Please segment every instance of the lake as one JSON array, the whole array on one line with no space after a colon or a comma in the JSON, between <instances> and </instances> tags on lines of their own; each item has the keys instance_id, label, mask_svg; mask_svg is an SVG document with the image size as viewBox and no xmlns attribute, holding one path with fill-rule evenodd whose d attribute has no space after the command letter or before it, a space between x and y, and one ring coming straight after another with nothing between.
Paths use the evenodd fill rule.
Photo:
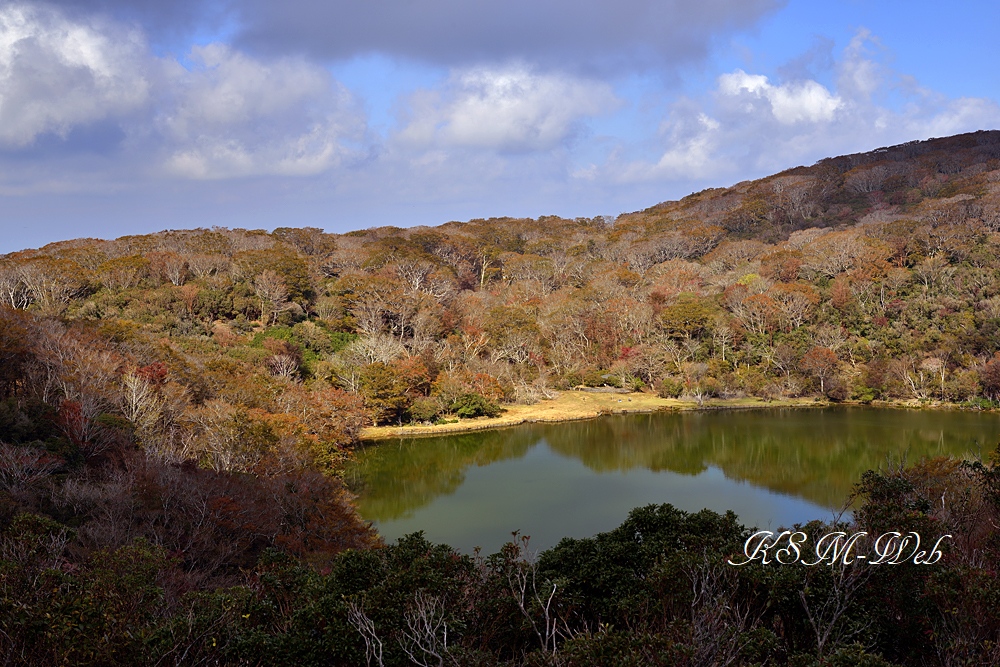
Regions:
<instances>
[{"instance_id":1,"label":"lake","mask_svg":"<svg viewBox=\"0 0 1000 667\"><path fill-rule=\"evenodd\" d=\"M479 546L487 553L495 552L517 530L531 537L531 547L542 549L555 545L562 537L583 537L614 528L624 520L631 508L652 503L670 503L686 511L733 509L746 525L772 529L814 519L828 519L843 508L862 472L902 459L910 464L924 457L989 455L1000 439L1000 415L974 412L863 408L854 406L796 409L721 410L610 416L584 421L530 425L445 436L384 441L361 449L346 476L361 516L373 522L387 542L421 529L431 541L447 543L467 553Z\"/></svg>"}]
</instances>

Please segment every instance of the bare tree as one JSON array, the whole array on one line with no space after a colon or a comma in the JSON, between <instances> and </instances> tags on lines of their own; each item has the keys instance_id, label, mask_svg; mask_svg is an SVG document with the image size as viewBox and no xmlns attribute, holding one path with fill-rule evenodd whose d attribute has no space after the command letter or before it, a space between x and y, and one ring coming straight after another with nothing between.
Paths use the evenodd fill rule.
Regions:
<instances>
[{"instance_id":1,"label":"bare tree","mask_svg":"<svg viewBox=\"0 0 1000 667\"><path fill-rule=\"evenodd\" d=\"M702 382L708 370L708 365L704 363L685 362L682 369L685 379L686 392L696 400L699 405L703 405L706 390Z\"/></svg>"},{"instance_id":2,"label":"bare tree","mask_svg":"<svg viewBox=\"0 0 1000 667\"><path fill-rule=\"evenodd\" d=\"M852 171L845 179L847 186L851 189L860 194L865 194L881 190L884 182L891 174L890 168L885 165L875 165L864 169L860 168Z\"/></svg>"},{"instance_id":3,"label":"bare tree","mask_svg":"<svg viewBox=\"0 0 1000 667\"><path fill-rule=\"evenodd\" d=\"M410 292L425 291L428 287L429 278L436 268L434 264L429 261L423 259L411 257L403 257L396 260L392 267L400 280L406 284L406 289Z\"/></svg>"},{"instance_id":4,"label":"bare tree","mask_svg":"<svg viewBox=\"0 0 1000 667\"><path fill-rule=\"evenodd\" d=\"M289 379L293 378L299 370L299 362L293 356L286 354L275 354L266 360L268 368L273 376Z\"/></svg>"},{"instance_id":5,"label":"bare tree","mask_svg":"<svg viewBox=\"0 0 1000 667\"><path fill-rule=\"evenodd\" d=\"M47 477L59 467L60 461L41 448L8 445L0 442L0 487L6 491L15 493Z\"/></svg>"},{"instance_id":6,"label":"bare tree","mask_svg":"<svg viewBox=\"0 0 1000 667\"><path fill-rule=\"evenodd\" d=\"M768 294L773 298L782 319L791 331L803 325L820 299L817 295L812 292L798 289L772 289Z\"/></svg>"},{"instance_id":7,"label":"bare tree","mask_svg":"<svg viewBox=\"0 0 1000 667\"><path fill-rule=\"evenodd\" d=\"M361 369L370 362L370 357L362 339L351 343L342 350L331 357L332 371L340 386L349 391L357 393L360 389Z\"/></svg>"},{"instance_id":8,"label":"bare tree","mask_svg":"<svg viewBox=\"0 0 1000 667\"><path fill-rule=\"evenodd\" d=\"M692 592L691 613L691 642L694 647L691 664L700 667L724 667L734 663L749 642L746 633L757 625L758 618L751 614L751 605L747 602L737 602L734 593L737 587L737 572L732 568L720 563L710 563L707 556L701 566L687 568L686 573L691 581Z\"/></svg>"},{"instance_id":9,"label":"bare tree","mask_svg":"<svg viewBox=\"0 0 1000 667\"><path fill-rule=\"evenodd\" d=\"M940 376L940 383L941 395L942 401L945 397L945 383L947 371L947 364L945 360L935 357L930 357L923 360L920 365L921 370L924 370L936 376Z\"/></svg>"},{"instance_id":10,"label":"bare tree","mask_svg":"<svg viewBox=\"0 0 1000 667\"><path fill-rule=\"evenodd\" d=\"M848 338L847 333L843 327L823 325L818 327L815 336L816 345L830 349L835 353L847 343Z\"/></svg>"},{"instance_id":11,"label":"bare tree","mask_svg":"<svg viewBox=\"0 0 1000 667\"><path fill-rule=\"evenodd\" d=\"M151 261L153 270L160 276L168 281L175 286L183 285L188 273L188 265L183 256L176 253L177 252L163 252L151 253L147 256Z\"/></svg>"},{"instance_id":12,"label":"bare tree","mask_svg":"<svg viewBox=\"0 0 1000 667\"><path fill-rule=\"evenodd\" d=\"M804 256L803 266L807 269L832 278L854 267L866 249L859 232L848 230L849 231L833 232L822 235L809 243Z\"/></svg>"},{"instance_id":13,"label":"bare tree","mask_svg":"<svg viewBox=\"0 0 1000 667\"><path fill-rule=\"evenodd\" d=\"M368 363L389 363L407 355L406 348L399 340L392 336L382 333L377 333L372 335L363 336L356 343L367 359Z\"/></svg>"},{"instance_id":14,"label":"bare tree","mask_svg":"<svg viewBox=\"0 0 1000 667\"><path fill-rule=\"evenodd\" d=\"M914 271L924 284L924 289L925 293L929 292L932 286L939 285L952 276L955 272L955 268L949 265L948 259L941 254L936 254L924 259L914 267Z\"/></svg>"},{"instance_id":15,"label":"bare tree","mask_svg":"<svg viewBox=\"0 0 1000 667\"><path fill-rule=\"evenodd\" d=\"M226 256L209 254L196 254L189 257L188 262L188 268L197 278L205 278L211 275L220 273L226 270L230 266L230 261Z\"/></svg>"},{"instance_id":16,"label":"bare tree","mask_svg":"<svg viewBox=\"0 0 1000 667\"><path fill-rule=\"evenodd\" d=\"M439 598L417 590L412 606L404 613L405 629L401 629L401 635L398 639L399 645L414 664L420 667L443 667L448 656L448 626L446 621L444 605Z\"/></svg>"},{"instance_id":17,"label":"bare tree","mask_svg":"<svg viewBox=\"0 0 1000 667\"><path fill-rule=\"evenodd\" d=\"M283 279L273 271L267 268L253 280L252 287L260 302L261 322L266 325L269 320L276 321L277 315L288 306L288 290Z\"/></svg>"},{"instance_id":18,"label":"bare tree","mask_svg":"<svg viewBox=\"0 0 1000 667\"><path fill-rule=\"evenodd\" d=\"M831 648L844 644L863 632L867 625L848 625L844 617L854 599L861 591L874 570L865 564L849 563L838 560L829 565L820 565L821 569L810 570L810 574L819 574L829 572L829 579L825 581L814 581L812 586L807 584L798 594L815 637L818 657L823 658Z\"/></svg>"},{"instance_id":19,"label":"bare tree","mask_svg":"<svg viewBox=\"0 0 1000 667\"><path fill-rule=\"evenodd\" d=\"M78 294L82 286L75 263L65 260L58 260L45 257L40 257L20 266L20 279L32 301L37 304L46 312L61 312L72 298Z\"/></svg>"},{"instance_id":20,"label":"bare tree","mask_svg":"<svg viewBox=\"0 0 1000 667\"><path fill-rule=\"evenodd\" d=\"M553 654L557 653L557 640L559 636L559 620L553 605L557 588L557 584L548 580L539 581L537 554L529 550L528 545L530 537L514 533L515 541L507 545L509 559L505 573L514 601L529 623L539 642L543 652Z\"/></svg>"},{"instance_id":21,"label":"bare tree","mask_svg":"<svg viewBox=\"0 0 1000 667\"><path fill-rule=\"evenodd\" d=\"M721 323L712 330L713 346L719 349L721 353L721 358L724 363L726 359L726 346L731 344L734 337L733 331L728 325Z\"/></svg>"},{"instance_id":22,"label":"bare tree","mask_svg":"<svg viewBox=\"0 0 1000 667\"><path fill-rule=\"evenodd\" d=\"M197 439L188 445L190 450L197 452L199 459L203 459L214 471L229 471L246 472L252 469L261 459L270 445L265 431L254 434L254 421L247 415L246 411L219 400L209 400L197 409L191 411L189 419L198 429Z\"/></svg>"},{"instance_id":23,"label":"bare tree","mask_svg":"<svg viewBox=\"0 0 1000 667\"><path fill-rule=\"evenodd\" d=\"M926 371L921 364L916 364L913 358L907 355L901 358L892 360L889 366L892 374L909 388L914 398L921 399L927 398L927 389L926 385L927 381Z\"/></svg>"},{"instance_id":24,"label":"bare tree","mask_svg":"<svg viewBox=\"0 0 1000 667\"><path fill-rule=\"evenodd\" d=\"M14 309L24 309L31 303L31 297L23 281L19 270L13 263L0 263L0 303L4 303Z\"/></svg>"},{"instance_id":25,"label":"bare tree","mask_svg":"<svg viewBox=\"0 0 1000 667\"><path fill-rule=\"evenodd\" d=\"M124 416L140 431L148 430L156 423L159 417L161 401L148 380L134 372L127 372L122 377L120 407Z\"/></svg>"},{"instance_id":26,"label":"bare tree","mask_svg":"<svg viewBox=\"0 0 1000 667\"><path fill-rule=\"evenodd\" d=\"M679 345L674 340L666 339L660 342L660 349L665 360L672 364L675 368L675 372L679 374L683 372L683 366L697 351L697 347L693 349L687 345Z\"/></svg>"},{"instance_id":27,"label":"bare tree","mask_svg":"<svg viewBox=\"0 0 1000 667\"><path fill-rule=\"evenodd\" d=\"M376 630L375 624L365 611L362 602L347 602L348 620L355 629L361 634L365 644L366 665L370 666L384 667L383 652L383 643Z\"/></svg>"}]
</instances>

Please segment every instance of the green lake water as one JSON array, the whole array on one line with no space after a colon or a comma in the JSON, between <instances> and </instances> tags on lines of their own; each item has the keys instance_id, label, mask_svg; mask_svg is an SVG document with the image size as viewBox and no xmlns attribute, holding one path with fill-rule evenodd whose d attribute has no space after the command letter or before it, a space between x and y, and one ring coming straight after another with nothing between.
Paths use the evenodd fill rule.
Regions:
<instances>
[{"instance_id":1,"label":"green lake water","mask_svg":"<svg viewBox=\"0 0 1000 667\"><path fill-rule=\"evenodd\" d=\"M586 421L532 425L438 437L385 441L362 449L346 475L362 517L373 522L387 542L410 532L423 531L429 539L469 552L479 545L487 553L495 551L517 530L530 537L533 548L548 548L564 537L584 537L620 525L632 508L652 503L670 503L686 511L733 509L746 525L770 529L816 519L828 519L843 506L863 471L902 459L911 463L925 457L988 455L1000 440L1000 416L974 412L833 407L809 409L728 410L612 416Z\"/></svg>"}]
</instances>

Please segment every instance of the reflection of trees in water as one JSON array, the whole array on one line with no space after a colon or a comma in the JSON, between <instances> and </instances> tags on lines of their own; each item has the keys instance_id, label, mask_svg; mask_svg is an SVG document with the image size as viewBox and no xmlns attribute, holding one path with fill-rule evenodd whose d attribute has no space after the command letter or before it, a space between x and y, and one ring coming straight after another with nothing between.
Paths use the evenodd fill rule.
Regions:
<instances>
[{"instance_id":1,"label":"reflection of trees in water","mask_svg":"<svg viewBox=\"0 0 1000 667\"><path fill-rule=\"evenodd\" d=\"M589 468L598 472L621 471L643 468L655 471L666 470L694 476L707 468L702 456L694 449L682 446L690 439L698 436L696 427L692 433L691 423L673 419L669 420L656 419L657 415L636 415L620 417L609 417L593 421L565 425L565 428L550 427L542 433L554 451L579 460Z\"/></svg>"},{"instance_id":2,"label":"reflection of trees in water","mask_svg":"<svg viewBox=\"0 0 1000 667\"><path fill-rule=\"evenodd\" d=\"M640 468L696 475L712 465L721 469L728 478L744 481L778 492L791 494L828 507L841 506L864 471L884 464L888 458L906 457L911 463L925 457L966 454L980 446L989 452L1000 433L1000 421L991 416L971 413L847 408L782 409L681 413L610 417L585 424L548 429L542 433L554 450L578 459L596 472L621 471Z\"/></svg>"},{"instance_id":3,"label":"reflection of trees in water","mask_svg":"<svg viewBox=\"0 0 1000 667\"><path fill-rule=\"evenodd\" d=\"M362 514L366 518L382 521L400 518L440 496L453 494L464 482L466 470L471 466L485 466L496 462L523 457L540 439L537 426L524 426L508 429L474 432L443 437L399 439L364 448L357 453L357 463L350 468L345 477L350 488L359 495L358 504Z\"/></svg>"},{"instance_id":4,"label":"reflection of trees in water","mask_svg":"<svg viewBox=\"0 0 1000 667\"><path fill-rule=\"evenodd\" d=\"M522 457L540 438L546 440L554 452L579 461L597 473L641 469L695 475L714 465L728 477L833 508L841 506L864 471L904 456L910 463L925 457L991 450L1000 434L1000 421L993 416L973 413L843 408L794 410L790 409L677 413L617 416L579 422L530 426L382 445L363 451L355 476L366 480L359 503L364 516L385 520L398 517L432 501L438 495L454 492L461 484L467 467Z\"/></svg>"}]
</instances>

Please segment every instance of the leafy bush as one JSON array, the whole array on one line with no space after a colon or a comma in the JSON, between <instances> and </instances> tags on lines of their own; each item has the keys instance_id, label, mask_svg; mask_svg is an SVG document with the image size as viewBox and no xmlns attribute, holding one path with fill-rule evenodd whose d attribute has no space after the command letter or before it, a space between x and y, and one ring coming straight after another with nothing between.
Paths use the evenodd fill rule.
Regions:
<instances>
[{"instance_id":1,"label":"leafy bush","mask_svg":"<svg viewBox=\"0 0 1000 667\"><path fill-rule=\"evenodd\" d=\"M608 386L620 388L622 385L621 379L615 374L607 370L595 369L587 372L583 378L583 384L589 387L595 387Z\"/></svg>"},{"instance_id":2,"label":"leafy bush","mask_svg":"<svg viewBox=\"0 0 1000 667\"><path fill-rule=\"evenodd\" d=\"M576 372L569 372L555 382L555 388L563 390L566 390L583 384L583 379L582 375Z\"/></svg>"},{"instance_id":3,"label":"leafy bush","mask_svg":"<svg viewBox=\"0 0 1000 667\"><path fill-rule=\"evenodd\" d=\"M436 399L429 397L419 397L414 400L409 409L409 413L412 420L416 422L434 421L440 412L440 405Z\"/></svg>"},{"instance_id":4,"label":"leafy bush","mask_svg":"<svg viewBox=\"0 0 1000 667\"><path fill-rule=\"evenodd\" d=\"M662 398L671 398L675 399L680 396L684 389L683 382L678 379L667 377L659 381L657 388L658 395Z\"/></svg>"},{"instance_id":5,"label":"leafy bush","mask_svg":"<svg viewBox=\"0 0 1000 667\"><path fill-rule=\"evenodd\" d=\"M979 410L990 410L997 407L997 403L987 398L977 397L968 400L962 403L961 407Z\"/></svg>"},{"instance_id":6,"label":"leafy bush","mask_svg":"<svg viewBox=\"0 0 1000 667\"><path fill-rule=\"evenodd\" d=\"M500 415L501 411L500 407L479 394L469 393L461 396L453 402L450 407L451 411L460 417L465 418L472 418L481 416L496 417Z\"/></svg>"}]
</instances>

